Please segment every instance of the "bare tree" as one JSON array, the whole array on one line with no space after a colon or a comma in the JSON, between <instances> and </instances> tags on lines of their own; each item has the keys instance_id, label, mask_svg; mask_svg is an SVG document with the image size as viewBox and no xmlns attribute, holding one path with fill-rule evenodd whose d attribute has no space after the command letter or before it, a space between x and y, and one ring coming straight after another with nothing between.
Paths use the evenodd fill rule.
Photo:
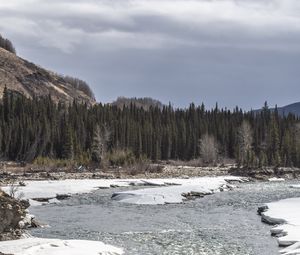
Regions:
<instances>
[{"instance_id":1,"label":"bare tree","mask_svg":"<svg viewBox=\"0 0 300 255\"><path fill-rule=\"evenodd\" d=\"M107 151L107 145L110 139L111 133L107 127L105 126L101 129L99 125L96 125L94 132L92 146L92 158L93 162L98 163L103 163L103 161L105 154Z\"/></svg>"},{"instance_id":2,"label":"bare tree","mask_svg":"<svg viewBox=\"0 0 300 255\"><path fill-rule=\"evenodd\" d=\"M94 94L89 85L84 81L80 79L69 76L61 76L64 80L70 84L74 89L77 89L81 91L87 95L92 98L95 98Z\"/></svg>"},{"instance_id":3,"label":"bare tree","mask_svg":"<svg viewBox=\"0 0 300 255\"><path fill-rule=\"evenodd\" d=\"M204 163L208 164L212 164L216 163L218 156L218 146L216 141L214 137L208 134L205 134L200 140L200 155Z\"/></svg>"},{"instance_id":4,"label":"bare tree","mask_svg":"<svg viewBox=\"0 0 300 255\"><path fill-rule=\"evenodd\" d=\"M239 127L238 135L239 153L238 160L240 161L238 162L243 164L248 163L249 160L252 152L253 138L253 134L252 129L250 125L247 121L243 121L243 122L240 128Z\"/></svg>"},{"instance_id":5,"label":"bare tree","mask_svg":"<svg viewBox=\"0 0 300 255\"><path fill-rule=\"evenodd\" d=\"M20 185L18 184L14 181L14 182L9 185L9 196L10 196L18 200L20 200L24 197L24 193L19 191Z\"/></svg>"}]
</instances>

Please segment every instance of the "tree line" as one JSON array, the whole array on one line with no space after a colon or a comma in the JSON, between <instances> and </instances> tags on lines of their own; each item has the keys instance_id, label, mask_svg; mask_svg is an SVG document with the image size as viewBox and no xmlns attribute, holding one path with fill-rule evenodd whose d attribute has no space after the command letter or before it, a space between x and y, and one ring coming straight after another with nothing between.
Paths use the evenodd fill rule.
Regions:
<instances>
[{"instance_id":1,"label":"tree line","mask_svg":"<svg viewBox=\"0 0 300 255\"><path fill-rule=\"evenodd\" d=\"M84 81L80 79L69 76L60 75L61 77L75 89L83 92L87 95L93 99L95 98L93 91L91 90L89 85Z\"/></svg>"},{"instance_id":2,"label":"tree line","mask_svg":"<svg viewBox=\"0 0 300 255\"><path fill-rule=\"evenodd\" d=\"M118 106L119 108L130 107L131 104L133 104L137 107L142 108L144 108L144 110L149 110L150 107L154 108L157 107L160 109L164 108L163 107L163 105L160 101L150 98L147 97L143 98L134 98L118 97L117 100L112 103L114 105Z\"/></svg>"},{"instance_id":3,"label":"tree line","mask_svg":"<svg viewBox=\"0 0 300 255\"><path fill-rule=\"evenodd\" d=\"M3 38L0 34L0 48L4 48L6 50L11 52L12 53L16 54L16 52L15 48L10 40L9 40L5 38Z\"/></svg>"},{"instance_id":4,"label":"tree line","mask_svg":"<svg viewBox=\"0 0 300 255\"><path fill-rule=\"evenodd\" d=\"M28 99L21 95L5 88L2 101L0 105L0 155L2 159L31 162L38 157L45 157L53 159L61 159L74 160L83 158L95 163L101 163L105 153L112 153L119 150L128 151L136 158L147 158L154 161L163 160L191 160L201 157L206 164L213 163L222 158L235 159L240 166L254 167L275 166L291 166L300 167L300 127L299 120L295 115L281 116L276 109L271 111L266 104L260 112L244 112L238 108L231 110L215 108L210 110L205 109L205 105L198 106L191 104L187 109L176 109L169 105L161 107L150 107L146 110L133 104L128 105L121 108L116 105L100 103L90 107L76 102L67 105L63 103L56 104L48 97Z\"/></svg>"}]
</instances>

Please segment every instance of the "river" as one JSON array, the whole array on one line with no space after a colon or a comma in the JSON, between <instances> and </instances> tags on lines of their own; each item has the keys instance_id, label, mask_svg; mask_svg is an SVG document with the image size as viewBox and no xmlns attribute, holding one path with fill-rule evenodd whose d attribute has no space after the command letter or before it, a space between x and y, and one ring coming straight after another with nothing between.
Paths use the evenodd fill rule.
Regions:
<instances>
[{"instance_id":1,"label":"river","mask_svg":"<svg viewBox=\"0 0 300 255\"><path fill-rule=\"evenodd\" d=\"M278 254L278 248L276 240L269 235L271 226L261 223L260 216L256 214L257 207L265 203L292 197L300 197L300 190L291 189L286 181L279 183L254 183L238 184L238 188L233 191L219 193L199 199L188 201L182 204L154 205L134 205L121 203L110 199L112 192L129 189L125 188L99 190L89 194L76 195L67 200L63 200L61 204L31 207L30 211L41 221L50 225L52 227L35 229L31 231L32 236L47 238L99 240L125 249L125 254L135 255L174 254L227 255L271 255Z\"/></svg>"}]
</instances>

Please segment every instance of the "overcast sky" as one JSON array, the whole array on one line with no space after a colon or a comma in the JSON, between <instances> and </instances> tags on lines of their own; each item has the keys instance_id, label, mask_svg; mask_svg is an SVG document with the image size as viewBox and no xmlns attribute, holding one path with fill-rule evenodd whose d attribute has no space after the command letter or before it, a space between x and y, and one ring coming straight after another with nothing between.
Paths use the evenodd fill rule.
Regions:
<instances>
[{"instance_id":1,"label":"overcast sky","mask_svg":"<svg viewBox=\"0 0 300 255\"><path fill-rule=\"evenodd\" d=\"M109 102L119 96L138 97L153 97L165 103L171 102L176 106L185 107L191 102L198 104L204 102L209 108L218 102L220 106L234 107L236 104L246 109L261 107L266 99L270 105L283 105L300 100L300 0L294 0L0 0L0 33L12 40L20 56L45 67L64 74L72 75L87 81L94 91L98 101Z\"/></svg>"}]
</instances>

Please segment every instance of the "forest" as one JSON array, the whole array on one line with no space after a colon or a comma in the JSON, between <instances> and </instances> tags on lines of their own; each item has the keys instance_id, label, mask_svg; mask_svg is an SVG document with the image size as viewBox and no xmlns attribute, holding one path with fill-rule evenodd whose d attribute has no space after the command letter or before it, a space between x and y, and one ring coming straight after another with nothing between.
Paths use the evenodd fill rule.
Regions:
<instances>
[{"instance_id":1,"label":"forest","mask_svg":"<svg viewBox=\"0 0 300 255\"><path fill-rule=\"evenodd\" d=\"M14 54L16 54L16 52L15 48L10 40L7 39L1 36L1 33L0 35L0 48L3 48L8 51Z\"/></svg>"},{"instance_id":2,"label":"forest","mask_svg":"<svg viewBox=\"0 0 300 255\"><path fill-rule=\"evenodd\" d=\"M18 93L9 90L5 87L3 98L0 104L0 152L2 160L9 160L31 162L40 158L75 160L99 164L103 163L105 158L109 158L110 164L116 165L121 164L116 155L137 159L145 158L155 162L161 160L182 160L186 161L200 158L204 164L215 164L225 159L234 159L239 166L250 167L280 166L295 167L300 167L300 127L299 120L295 115L281 116L276 109L271 111L266 103L260 112L244 112L238 108L233 110L221 109L217 106L213 109L207 110L204 105L198 106L191 104L187 109L176 109L170 105L144 108L132 104L121 107L113 104L97 104L91 107L76 102L66 105L62 103L57 104L52 101L50 96L39 98L28 99Z\"/></svg>"}]
</instances>

